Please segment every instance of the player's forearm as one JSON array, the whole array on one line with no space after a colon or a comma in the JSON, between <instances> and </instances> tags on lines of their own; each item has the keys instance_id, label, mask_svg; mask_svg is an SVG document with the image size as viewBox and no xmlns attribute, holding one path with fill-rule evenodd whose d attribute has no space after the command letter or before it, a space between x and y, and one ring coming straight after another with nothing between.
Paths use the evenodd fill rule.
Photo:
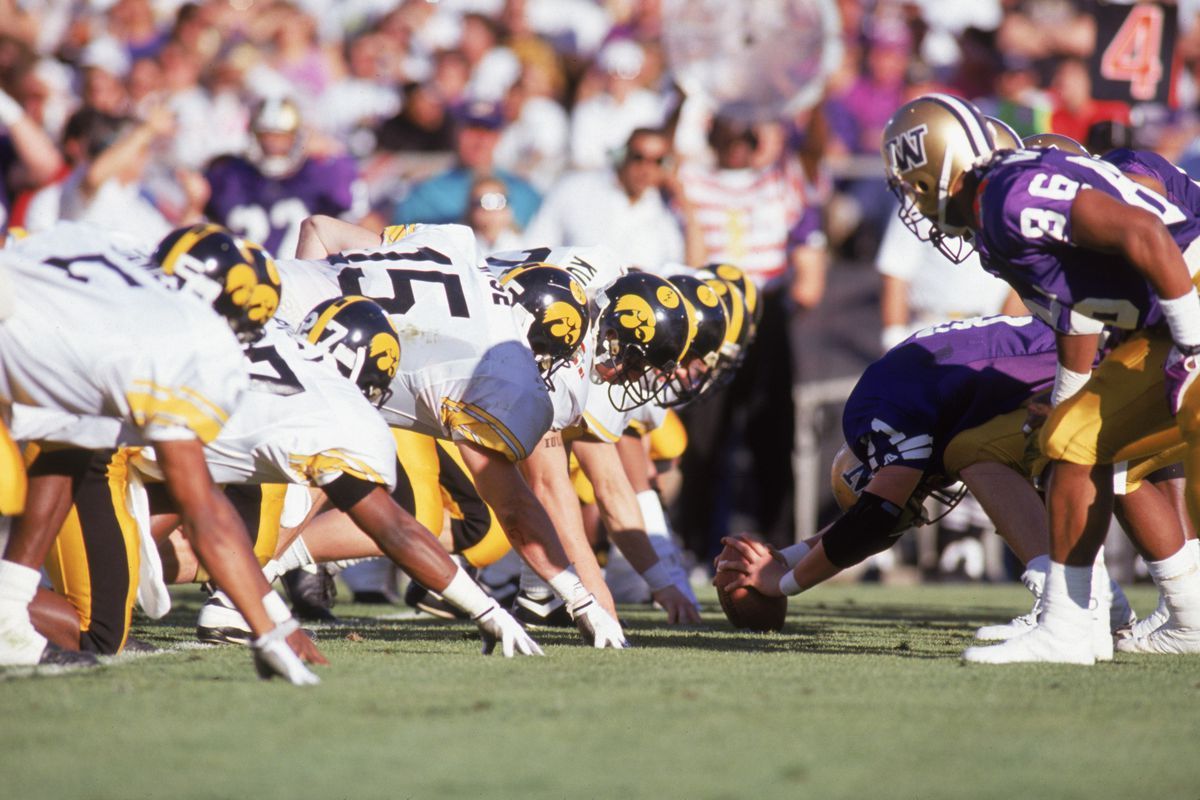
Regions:
<instances>
[{"instance_id":1,"label":"player's forearm","mask_svg":"<svg viewBox=\"0 0 1200 800\"><path fill-rule=\"evenodd\" d=\"M382 487L373 491L371 495L354 505L348 513L355 524L371 537L382 552L408 574L426 587L438 592L448 584L458 569L434 536L414 518L398 506Z\"/></svg>"},{"instance_id":2,"label":"player's forearm","mask_svg":"<svg viewBox=\"0 0 1200 800\"><path fill-rule=\"evenodd\" d=\"M377 246L380 240L378 234L360 226L325 215L314 215L305 219L301 224L296 253L298 259L322 259L332 254L351 249L361 249Z\"/></svg>"}]
</instances>

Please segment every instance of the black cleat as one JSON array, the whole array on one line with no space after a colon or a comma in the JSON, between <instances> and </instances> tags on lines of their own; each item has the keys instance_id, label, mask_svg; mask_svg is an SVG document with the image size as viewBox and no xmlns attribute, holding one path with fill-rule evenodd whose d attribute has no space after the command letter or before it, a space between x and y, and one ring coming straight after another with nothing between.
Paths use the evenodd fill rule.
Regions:
<instances>
[{"instance_id":1,"label":"black cleat","mask_svg":"<svg viewBox=\"0 0 1200 800\"><path fill-rule=\"evenodd\" d=\"M572 628L576 625L571 618L565 603L562 599L554 595L544 599L535 599L522 592L518 592L513 603L512 613L516 620L528 628L547 627Z\"/></svg>"},{"instance_id":2,"label":"black cleat","mask_svg":"<svg viewBox=\"0 0 1200 800\"><path fill-rule=\"evenodd\" d=\"M352 596L352 602L362 604L394 605L395 602L392 596L382 591L355 591Z\"/></svg>"},{"instance_id":3,"label":"black cleat","mask_svg":"<svg viewBox=\"0 0 1200 800\"><path fill-rule=\"evenodd\" d=\"M135 637L129 636L126 641L121 651L122 653L143 654L156 653L161 651L161 648Z\"/></svg>"},{"instance_id":4,"label":"black cleat","mask_svg":"<svg viewBox=\"0 0 1200 800\"><path fill-rule=\"evenodd\" d=\"M40 666L79 667L94 667L100 664L95 654L84 651L66 650L48 641L38 661Z\"/></svg>"},{"instance_id":5,"label":"black cleat","mask_svg":"<svg viewBox=\"0 0 1200 800\"><path fill-rule=\"evenodd\" d=\"M414 580L409 583L406 590L404 600L407 605L420 611L442 619L452 620L456 619L465 620L470 617L447 602L439 595Z\"/></svg>"},{"instance_id":6,"label":"black cleat","mask_svg":"<svg viewBox=\"0 0 1200 800\"><path fill-rule=\"evenodd\" d=\"M336 595L336 586L332 576L324 565L318 565L315 573L302 569L294 569L284 574L281 579L286 592L292 603L293 612L297 619L310 622L335 623L339 621L331 611Z\"/></svg>"}]
</instances>

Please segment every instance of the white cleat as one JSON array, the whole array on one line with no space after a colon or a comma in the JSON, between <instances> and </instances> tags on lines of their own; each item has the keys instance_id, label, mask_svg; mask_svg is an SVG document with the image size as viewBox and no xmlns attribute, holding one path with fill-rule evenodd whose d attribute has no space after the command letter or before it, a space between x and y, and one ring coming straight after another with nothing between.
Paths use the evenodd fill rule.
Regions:
<instances>
[{"instance_id":1,"label":"white cleat","mask_svg":"<svg viewBox=\"0 0 1200 800\"><path fill-rule=\"evenodd\" d=\"M18 613L0 617L0 666L33 666L39 664L42 654L47 648L47 640L35 631L23 606Z\"/></svg>"},{"instance_id":2,"label":"white cleat","mask_svg":"<svg viewBox=\"0 0 1200 800\"><path fill-rule=\"evenodd\" d=\"M1117 641L1116 648L1119 652L1126 653L1174 654L1200 654L1200 629L1178 627L1174 620L1169 619L1163 625L1144 636L1123 638Z\"/></svg>"},{"instance_id":3,"label":"white cleat","mask_svg":"<svg viewBox=\"0 0 1200 800\"><path fill-rule=\"evenodd\" d=\"M1128 627L1115 631L1118 638L1144 638L1164 625L1169 620L1170 614L1164 598L1160 596L1159 604L1151 614Z\"/></svg>"},{"instance_id":4,"label":"white cleat","mask_svg":"<svg viewBox=\"0 0 1200 800\"><path fill-rule=\"evenodd\" d=\"M202 642L212 644L228 644L249 645L254 640L254 636L247 622L228 597L222 591L216 591L201 608L197 622L197 639Z\"/></svg>"},{"instance_id":5,"label":"white cleat","mask_svg":"<svg viewBox=\"0 0 1200 800\"><path fill-rule=\"evenodd\" d=\"M1019 616L1007 623L984 626L978 629L975 634L975 639L993 641L1006 641L1025 634L1033 630L1037 625L1038 616L1041 609L1040 599L1035 602L1033 609L1029 612Z\"/></svg>"},{"instance_id":6,"label":"white cleat","mask_svg":"<svg viewBox=\"0 0 1200 800\"><path fill-rule=\"evenodd\" d=\"M962 658L963 662L987 664L1036 663L1053 663L1091 665L1096 661L1095 647L1091 636L1075 637L1067 639L1054 635L1042 626L1036 626L1031 631L996 645L971 647L964 651Z\"/></svg>"},{"instance_id":7,"label":"white cleat","mask_svg":"<svg viewBox=\"0 0 1200 800\"><path fill-rule=\"evenodd\" d=\"M1120 635L1120 632L1129 630L1138 623L1138 616L1129 603L1127 597L1117 584L1114 582L1110 585L1114 588L1109 615L1109 622L1110 630L1113 635Z\"/></svg>"}]
</instances>

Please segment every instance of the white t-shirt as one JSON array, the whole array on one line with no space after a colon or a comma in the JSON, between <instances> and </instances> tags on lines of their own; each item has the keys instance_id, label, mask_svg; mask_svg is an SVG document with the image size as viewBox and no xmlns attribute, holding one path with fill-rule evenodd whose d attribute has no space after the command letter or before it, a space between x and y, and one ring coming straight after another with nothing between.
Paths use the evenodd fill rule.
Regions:
<instances>
[{"instance_id":1,"label":"white t-shirt","mask_svg":"<svg viewBox=\"0 0 1200 800\"><path fill-rule=\"evenodd\" d=\"M664 263L683 261L684 239L679 221L666 206L659 192L646 190L637 201L632 202L611 170L571 173L564 177L547 196L526 230L526 241L553 246L602 245L612 249L628 264L653 269Z\"/></svg>"},{"instance_id":2,"label":"white t-shirt","mask_svg":"<svg viewBox=\"0 0 1200 800\"><path fill-rule=\"evenodd\" d=\"M665 119L664 99L653 92L643 89L635 89L620 104L609 94L602 93L589 98L578 104L571 115L570 130L570 154L573 167L581 170L600 169L609 165L611 152L625 145L632 131L640 127L660 127Z\"/></svg>"}]
</instances>

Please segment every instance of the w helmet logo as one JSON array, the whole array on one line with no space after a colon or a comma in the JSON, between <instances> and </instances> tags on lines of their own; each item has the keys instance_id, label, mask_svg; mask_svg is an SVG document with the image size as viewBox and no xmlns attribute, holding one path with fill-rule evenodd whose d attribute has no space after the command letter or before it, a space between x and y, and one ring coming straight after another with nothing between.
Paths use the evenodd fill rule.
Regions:
<instances>
[{"instance_id":1,"label":"w helmet logo","mask_svg":"<svg viewBox=\"0 0 1200 800\"><path fill-rule=\"evenodd\" d=\"M925 144L925 137L928 130L927 125L923 124L903 132L886 143L887 149L892 166L897 173L903 173L927 164L927 158Z\"/></svg>"}]
</instances>

